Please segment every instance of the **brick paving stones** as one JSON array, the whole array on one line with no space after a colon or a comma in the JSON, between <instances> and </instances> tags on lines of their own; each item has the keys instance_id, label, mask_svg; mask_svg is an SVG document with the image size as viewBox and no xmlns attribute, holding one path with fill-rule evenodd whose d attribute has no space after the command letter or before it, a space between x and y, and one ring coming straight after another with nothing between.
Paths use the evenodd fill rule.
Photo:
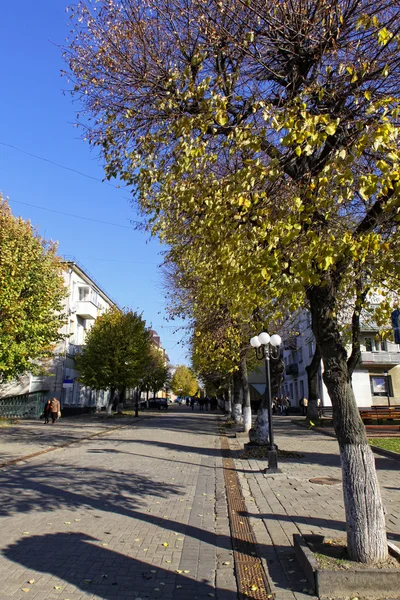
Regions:
<instances>
[{"instance_id":1,"label":"brick paving stones","mask_svg":"<svg viewBox=\"0 0 400 600\"><path fill-rule=\"evenodd\" d=\"M70 446L0 469L0 524L1 532L0 583L0 600L66 600L163 599L167 600L216 598L220 600L236 600L237 595L233 564L217 426L218 419L215 415L193 413L183 406L127 427L110 431L100 437L80 441ZM34 452L38 442L34 435L40 424L30 425L34 436L30 439L29 424L23 424L20 448L14 440L16 454L23 455L25 447ZM61 423L51 430L51 444L39 430L39 445L44 446L57 444L57 437L79 439L78 432L62 432ZM17 438L0 430L0 452L9 458L14 454L5 439Z\"/></svg>"},{"instance_id":2,"label":"brick paving stones","mask_svg":"<svg viewBox=\"0 0 400 600\"><path fill-rule=\"evenodd\" d=\"M342 480L337 440L320 433L299 427L292 423L292 418L276 417L274 423L276 442L280 449L301 454L302 456L280 460L281 473L274 475L265 475L261 472L266 466L266 462L253 459L236 459L242 487L245 491L248 512L252 515L252 523L261 552L267 563L277 600L312 598L308 585L294 557L292 533L307 533L323 534L329 537L344 537L345 519L341 484L331 485L321 485L310 483L310 479L317 477L330 477ZM376 463L386 514L388 537L400 545L400 462L376 454ZM230 440L232 450L239 451L246 440L240 437Z\"/></svg>"}]
</instances>

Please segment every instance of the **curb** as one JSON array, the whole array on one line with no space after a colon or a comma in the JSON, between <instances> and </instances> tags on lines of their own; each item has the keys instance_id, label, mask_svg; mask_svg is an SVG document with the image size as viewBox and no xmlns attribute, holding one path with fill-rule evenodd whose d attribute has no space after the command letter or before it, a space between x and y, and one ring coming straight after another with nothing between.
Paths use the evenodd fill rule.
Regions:
<instances>
[{"instance_id":1,"label":"curb","mask_svg":"<svg viewBox=\"0 0 400 600\"><path fill-rule=\"evenodd\" d=\"M124 424L116 427L111 427L78 439L60 444L61 445L54 446L26 455L0 463L0 469L11 465L16 464L47 453L68 447L86 440L103 435L105 435L109 432L115 431L124 428L128 426L128 424ZM139 417L134 423L136 423L144 419Z\"/></svg>"},{"instance_id":2,"label":"curb","mask_svg":"<svg viewBox=\"0 0 400 600\"><path fill-rule=\"evenodd\" d=\"M374 453L389 457L395 460L399 461L400 459L400 454L386 449L381 448L372 444L370 444L370 446Z\"/></svg>"}]
</instances>

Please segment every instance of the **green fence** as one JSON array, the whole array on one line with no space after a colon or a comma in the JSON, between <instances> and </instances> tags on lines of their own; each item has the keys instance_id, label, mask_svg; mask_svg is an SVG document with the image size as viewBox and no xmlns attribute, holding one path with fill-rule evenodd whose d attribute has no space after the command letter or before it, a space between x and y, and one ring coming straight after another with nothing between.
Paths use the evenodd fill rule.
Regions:
<instances>
[{"instance_id":1,"label":"green fence","mask_svg":"<svg viewBox=\"0 0 400 600\"><path fill-rule=\"evenodd\" d=\"M43 412L45 392L35 392L18 396L4 398L0 398L0 417L27 419L35 419L39 418Z\"/></svg>"}]
</instances>

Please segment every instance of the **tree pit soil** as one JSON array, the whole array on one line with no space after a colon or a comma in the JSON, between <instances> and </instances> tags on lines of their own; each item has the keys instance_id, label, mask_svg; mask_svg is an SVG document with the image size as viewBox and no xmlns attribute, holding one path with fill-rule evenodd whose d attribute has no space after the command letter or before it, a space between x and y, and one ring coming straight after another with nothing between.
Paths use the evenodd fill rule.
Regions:
<instances>
[{"instance_id":1,"label":"tree pit soil","mask_svg":"<svg viewBox=\"0 0 400 600\"><path fill-rule=\"evenodd\" d=\"M252 459L268 459L268 446L249 446L244 449L244 451L239 458ZM278 459L303 458L305 454L302 454L295 452L278 449Z\"/></svg>"},{"instance_id":2,"label":"tree pit soil","mask_svg":"<svg viewBox=\"0 0 400 600\"><path fill-rule=\"evenodd\" d=\"M353 561L349 559L347 549L347 541L343 538L336 538L332 539L326 538L320 542L312 542L308 541L308 546L313 553L318 563L319 567L323 570L336 570L338 571L360 569L370 569L371 567L377 569L389 569L393 570L400 569L400 561L394 556L389 555L388 560L372 564L366 564Z\"/></svg>"}]
</instances>

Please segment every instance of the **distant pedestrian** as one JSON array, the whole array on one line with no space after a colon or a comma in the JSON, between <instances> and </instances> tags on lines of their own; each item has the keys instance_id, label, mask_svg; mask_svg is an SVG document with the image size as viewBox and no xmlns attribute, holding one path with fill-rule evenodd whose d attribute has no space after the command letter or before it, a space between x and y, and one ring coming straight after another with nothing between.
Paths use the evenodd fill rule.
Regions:
<instances>
[{"instance_id":1,"label":"distant pedestrian","mask_svg":"<svg viewBox=\"0 0 400 600\"><path fill-rule=\"evenodd\" d=\"M272 400L272 414L275 415L277 411L278 401L278 397L274 397Z\"/></svg>"},{"instance_id":2,"label":"distant pedestrian","mask_svg":"<svg viewBox=\"0 0 400 600\"><path fill-rule=\"evenodd\" d=\"M289 412L291 405L291 404L290 400L288 396L287 395L284 401L284 408L286 416L290 415L289 414Z\"/></svg>"},{"instance_id":3,"label":"distant pedestrian","mask_svg":"<svg viewBox=\"0 0 400 600\"><path fill-rule=\"evenodd\" d=\"M190 404L190 399L188 396L186 399L186 406L189 406Z\"/></svg>"},{"instance_id":4,"label":"distant pedestrian","mask_svg":"<svg viewBox=\"0 0 400 600\"><path fill-rule=\"evenodd\" d=\"M60 403L56 397L52 397L54 398L50 401L50 408L52 423L53 424L56 422L61 415L60 407Z\"/></svg>"},{"instance_id":5,"label":"distant pedestrian","mask_svg":"<svg viewBox=\"0 0 400 600\"><path fill-rule=\"evenodd\" d=\"M44 419L44 423L48 425L49 421L51 414L51 400L48 400L45 405L43 413Z\"/></svg>"},{"instance_id":6,"label":"distant pedestrian","mask_svg":"<svg viewBox=\"0 0 400 600\"><path fill-rule=\"evenodd\" d=\"M208 397L205 397L204 400L204 404L206 411L209 411L210 403L210 401Z\"/></svg>"},{"instance_id":7,"label":"distant pedestrian","mask_svg":"<svg viewBox=\"0 0 400 600\"><path fill-rule=\"evenodd\" d=\"M217 409L218 407L218 402L216 396L212 397L210 403L211 411L213 411Z\"/></svg>"},{"instance_id":8,"label":"distant pedestrian","mask_svg":"<svg viewBox=\"0 0 400 600\"><path fill-rule=\"evenodd\" d=\"M307 415L308 405L308 400L304 395L301 402L302 410L302 415L305 416Z\"/></svg>"},{"instance_id":9,"label":"distant pedestrian","mask_svg":"<svg viewBox=\"0 0 400 600\"><path fill-rule=\"evenodd\" d=\"M193 397L191 397L190 400L190 405L193 412L194 410L195 402L195 398Z\"/></svg>"},{"instance_id":10,"label":"distant pedestrian","mask_svg":"<svg viewBox=\"0 0 400 600\"><path fill-rule=\"evenodd\" d=\"M278 402L279 414L282 415L284 414L285 402L283 395L281 395L278 400Z\"/></svg>"},{"instance_id":11,"label":"distant pedestrian","mask_svg":"<svg viewBox=\"0 0 400 600\"><path fill-rule=\"evenodd\" d=\"M199 409L200 411L204 411L205 399L203 398L199 398L198 402L199 404Z\"/></svg>"}]
</instances>

